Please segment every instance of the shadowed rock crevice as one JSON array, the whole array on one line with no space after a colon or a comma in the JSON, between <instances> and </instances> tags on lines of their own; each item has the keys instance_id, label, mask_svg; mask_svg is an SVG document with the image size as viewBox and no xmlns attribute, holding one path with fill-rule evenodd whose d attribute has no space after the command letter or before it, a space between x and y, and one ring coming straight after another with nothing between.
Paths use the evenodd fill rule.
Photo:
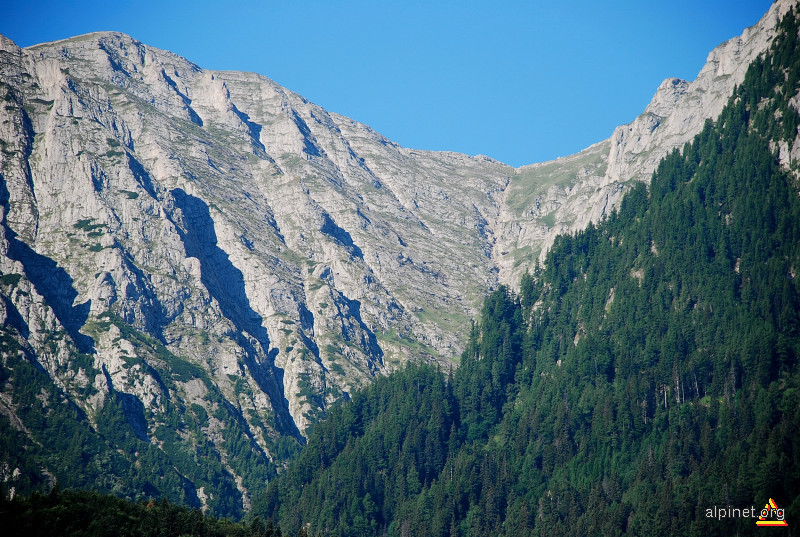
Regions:
<instances>
[{"instance_id":1,"label":"shadowed rock crevice","mask_svg":"<svg viewBox=\"0 0 800 537\"><path fill-rule=\"evenodd\" d=\"M310 156L317 157L321 157L322 153L319 148L316 140L308 125L295 110L292 110L291 115L291 119L303 137L303 144L304 142L303 152Z\"/></svg>"},{"instance_id":2,"label":"shadowed rock crevice","mask_svg":"<svg viewBox=\"0 0 800 537\"><path fill-rule=\"evenodd\" d=\"M147 421L145 417L144 405L136 396L124 392L118 391L114 388L113 381L104 363L101 367L110 394L113 398L113 401L120 405L124 416L137 438L144 441L150 441L147 432Z\"/></svg>"},{"instance_id":3,"label":"shadowed rock crevice","mask_svg":"<svg viewBox=\"0 0 800 537\"><path fill-rule=\"evenodd\" d=\"M122 73L125 77L130 78L130 73L125 68L122 64L118 57L116 48L110 48L105 42L101 41L97 44L99 49L106 53L109 63L113 70L116 72ZM113 43L110 47L114 47Z\"/></svg>"},{"instance_id":4,"label":"shadowed rock crevice","mask_svg":"<svg viewBox=\"0 0 800 537\"><path fill-rule=\"evenodd\" d=\"M323 223L320 229L321 232L332 238L334 242L346 248L352 256L357 257L363 260L363 252L354 242L349 232L337 225L333 218L328 214L323 212Z\"/></svg>"},{"instance_id":5,"label":"shadowed rock crevice","mask_svg":"<svg viewBox=\"0 0 800 537\"><path fill-rule=\"evenodd\" d=\"M314 315L302 302L298 304L298 312L302 330L308 332L313 335L314 333Z\"/></svg>"},{"instance_id":6,"label":"shadowed rock crevice","mask_svg":"<svg viewBox=\"0 0 800 537\"><path fill-rule=\"evenodd\" d=\"M191 106L192 100L178 89L176 82L168 75L164 69L162 69L161 73L165 81L179 97L185 105L185 109L191 121L202 128L203 122L201 118Z\"/></svg>"},{"instance_id":7,"label":"shadowed rock crevice","mask_svg":"<svg viewBox=\"0 0 800 537\"><path fill-rule=\"evenodd\" d=\"M144 405L137 397L131 394L120 392L116 392L116 397L121 405L126 419L136 435L138 439L148 442L149 438L147 434L147 422L144 413Z\"/></svg>"},{"instance_id":8,"label":"shadowed rock crevice","mask_svg":"<svg viewBox=\"0 0 800 537\"><path fill-rule=\"evenodd\" d=\"M302 442L304 439L289 411L289 402L283 394L283 370L273 365L278 352L276 348L268 354L264 362L257 359L258 353L246 338L240 335L237 342L246 352L244 363L253 379L261 390L269 397L271 405L275 413L275 427L282 433L293 437ZM249 425L244 429L249 431Z\"/></svg>"},{"instance_id":9,"label":"shadowed rock crevice","mask_svg":"<svg viewBox=\"0 0 800 537\"><path fill-rule=\"evenodd\" d=\"M16 329L21 336L26 339L29 337L30 331L28 324L25 321L17 308L9 298L3 295L0 298L2 298L4 308L5 318L4 328L8 327Z\"/></svg>"},{"instance_id":10,"label":"shadowed rock crevice","mask_svg":"<svg viewBox=\"0 0 800 537\"><path fill-rule=\"evenodd\" d=\"M360 328L358 338L356 342L371 360L370 369L373 373L377 371L376 364L382 367L384 353L377 341L375 334L364 322L361 315L361 304L359 300L350 299L343 294L339 293L337 300L337 305L342 319L349 318L355 320ZM351 327L343 325L342 330L342 336L347 341L352 341L356 335Z\"/></svg>"},{"instance_id":11,"label":"shadowed rock crevice","mask_svg":"<svg viewBox=\"0 0 800 537\"><path fill-rule=\"evenodd\" d=\"M71 276L53 260L36 252L26 244L16 238L16 233L3 223L6 238L9 244L8 257L22 263L25 274L36 290L47 302L54 314L75 344L80 352L88 354L94 352L94 339L78 331L87 321L92 302L88 300L80 304L73 304L78 295Z\"/></svg>"},{"instance_id":12,"label":"shadowed rock crevice","mask_svg":"<svg viewBox=\"0 0 800 537\"><path fill-rule=\"evenodd\" d=\"M269 397L276 412L277 425L284 432L299 437L299 432L288 410L288 402L283 393L283 383L279 381L278 368L274 364L275 353L269 351L270 339L259 314L253 310L246 294L243 273L231 262L227 253L219 247L213 221L206 203L180 189L170 191L177 207L183 213L184 227L178 229L188 256L198 258L201 268L201 281L212 297L216 299L224 316L232 322L241 334L249 334L257 343L260 349L252 345L249 339L242 335L237 342L247 353L246 364L257 384ZM259 355L264 356L266 361L255 359Z\"/></svg>"},{"instance_id":13,"label":"shadowed rock crevice","mask_svg":"<svg viewBox=\"0 0 800 537\"><path fill-rule=\"evenodd\" d=\"M121 301L119 314L127 324L142 328L152 336L156 338L162 343L167 344L164 335L164 328L172 319L167 316L166 308L160 301L146 273L136 265L131 253L115 242L115 246L120 252L124 267L134 278L134 282L126 287L125 295L128 300ZM180 315L180 307L172 317ZM130 301L134 301L134 307L130 307ZM145 315L139 314L139 309L145 313Z\"/></svg>"},{"instance_id":14,"label":"shadowed rock crevice","mask_svg":"<svg viewBox=\"0 0 800 537\"><path fill-rule=\"evenodd\" d=\"M128 167L140 186L154 199L158 199L158 197L152 179L141 163L128 152L126 154Z\"/></svg>"},{"instance_id":15,"label":"shadowed rock crevice","mask_svg":"<svg viewBox=\"0 0 800 537\"><path fill-rule=\"evenodd\" d=\"M231 262L227 253L219 247L213 221L207 204L200 199L188 194L181 189L175 189L171 192L177 208L183 213L185 228L177 230L182 239L188 256L197 258L201 265L201 281L213 298L217 300L224 316L233 322L238 330L250 334L261 344L264 355L269 353L269 338L266 330L262 325L260 315L252 309L246 294L243 273Z\"/></svg>"},{"instance_id":16,"label":"shadowed rock crevice","mask_svg":"<svg viewBox=\"0 0 800 537\"><path fill-rule=\"evenodd\" d=\"M263 151L267 150L261 141L260 136L262 126L251 121L249 115L241 111L234 105L232 105L233 112L245 125L248 129L249 134L252 141L255 146Z\"/></svg>"}]
</instances>

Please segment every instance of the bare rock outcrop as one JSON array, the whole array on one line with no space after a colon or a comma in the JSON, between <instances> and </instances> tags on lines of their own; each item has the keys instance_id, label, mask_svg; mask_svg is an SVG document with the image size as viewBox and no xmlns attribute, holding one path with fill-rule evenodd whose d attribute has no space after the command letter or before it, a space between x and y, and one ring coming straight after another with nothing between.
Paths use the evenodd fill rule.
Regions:
<instances>
[{"instance_id":1,"label":"bare rock outcrop","mask_svg":"<svg viewBox=\"0 0 800 537\"><path fill-rule=\"evenodd\" d=\"M708 119L715 119L751 61L770 46L778 19L797 1L778 0L758 24L714 50L695 82L666 79L643 114L605 140L569 157L515 169L486 157L405 149L357 121L329 112L258 74L205 70L180 57L114 32L96 33L22 49L0 35L0 281L2 333L32 358L91 420L114 398L121 399L138 438L162 447L158 427L174 422L173 405L210 416L201 433L215 446L247 505L249 493L226 451L225 419L233 420L249 439L251 451L280 465L279 438L297 438L332 404L359 386L410 361L425 360L449 366L462 349L470 323L487 291L502 283L512 284L544 254L557 233L574 231L602 218L619 202L628 182L648 180L661 157L690 140ZM789 146L778 149L788 162L799 150ZM202 503L211 491L201 488L191 494Z\"/></svg>"},{"instance_id":2,"label":"bare rock outcrop","mask_svg":"<svg viewBox=\"0 0 800 537\"><path fill-rule=\"evenodd\" d=\"M503 207L505 211L498 223L496 256L500 270L500 281L513 285L536 260L541 261L557 234L583 229L591 222L597 222L618 204L629 181L649 181L661 159L675 149L680 149L702 129L706 121L717 118L734 89L742 81L750 63L767 50L775 36L777 24L790 8L797 5L797 0L777 0L758 23L712 50L694 82L668 77L657 89L653 99L642 114L629 124L617 127L609 139L594 145L575 155L519 168L505 192Z\"/></svg>"}]
</instances>

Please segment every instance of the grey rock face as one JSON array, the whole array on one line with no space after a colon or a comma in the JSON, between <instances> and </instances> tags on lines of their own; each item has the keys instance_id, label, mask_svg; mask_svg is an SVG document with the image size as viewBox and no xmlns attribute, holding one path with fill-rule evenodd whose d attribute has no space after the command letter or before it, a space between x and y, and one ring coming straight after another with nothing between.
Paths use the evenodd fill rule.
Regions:
<instances>
[{"instance_id":1,"label":"grey rock face","mask_svg":"<svg viewBox=\"0 0 800 537\"><path fill-rule=\"evenodd\" d=\"M777 0L758 23L713 50L695 80L691 82L673 78L666 79L659 87L646 110L630 124L617 127L609 139L594 145L577 154L550 162L521 167L505 192L497 249L510 253L498 259L501 281L513 285L537 258L541 261L557 234L583 229L591 222L596 222L618 205L629 181L648 181L662 158L675 149L680 149L701 130L706 120L717 118L736 85L740 84L750 63L768 49L775 35L777 23L790 8L798 4L797 0Z\"/></svg>"},{"instance_id":2,"label":"grey rock face","mask_svg":"<svg viewBox=\"0 0 800 537\"><path fill-rule=\"evenodd\" d=\"M85 384L96 387L96 395L78 402L90 416L100 410L110 392L130 394L154 412L170 397L207 407L204 391L188 381L178 394L170 393L147 367L163 350L202 369L229 401L233 400L262 450L268 453L275 436L297 435L325 413L327 406L361 384L410 360L440 360L447 363L459 353L468 322L487 288L497 286L487 222L496 220L502 191L514 169L486 158L403 149L356 121L327 112L257 74L206 71L168 52L150 48L123 34L99 33L21 50L5 38L2 43L2 119L3 235L0 271L21 278L8 300L7 325L25 325L19 333L53 377L70 393ZM64 379L62 368L77 351L91 355L94 367ZM55 332L67 332L55 350L47 346Z\"/></svg>"},{"instance_id":3,"label":"grey rock face","mask_svg":"<svg viewBox=\"0 0 800 537\"><path fill-rule=\"evenodd\" d=\"M6 279L0 313L6 331L27 347L50 376L92 418L113 394L128 394L142 404L148 419L135 420L137 436L157 444L155 432L167 399L214 410L207 395L212 388L224 396L254 442L254 450L280 463L273 446L280 436L298 436L334 402L359 386L411 360L439 361L448 366L462 349L469 325L488 289L515 281L544 253L557 233L581 228L605 215L619 201L628 180L647 180L661 157L699 132L706 118L715 118L749 62L770 45L777 19L795 2L781 1L754 28L715 49L695 82L667 79L643 114L606 140L568 158L514 169L488 158L402 148L357 121L326 111L258 74L204 70L184 59L117 33L97 33L22 49L0 36L0 147L0 270ZM154 371L176 364L202 371L207 383L187 375L168 387ZM203 432L226 459L220 424L212 420ZM91 357L92 366L69 367L77 352ZM249 491L230 465L246 508Z\"/></svg>"}]
</instances>

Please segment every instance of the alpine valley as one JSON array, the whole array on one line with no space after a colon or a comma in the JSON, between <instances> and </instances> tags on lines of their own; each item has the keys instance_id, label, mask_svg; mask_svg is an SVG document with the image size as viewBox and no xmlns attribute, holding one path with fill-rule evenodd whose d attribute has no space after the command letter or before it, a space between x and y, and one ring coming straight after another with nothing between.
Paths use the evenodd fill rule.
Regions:
<instances>
[{"instance_id":1,"label":"alpine valley","mask_svg":"<svg viewBox=\"0 0 800 537\"><path fill-rule=\"evenodd\" d=\"M161 499L218 516L270 518L286 532L346 535L750 534L756 522L708 519L705 508L779 502L791 525L800 523L800 282L800 56L797 0L778 0L757 24L715 49L694 81L666 79L640 117L579 154L516 169L486 157L406 149L350 118L328 112L258 74L204 70L189 61L119 33L96 33L22 49L0 35L0 515L38 508L36 491L83 488L137 501ZM17 520L19 531L34 531L37 517Z\"/></svg>"}]
</instances>

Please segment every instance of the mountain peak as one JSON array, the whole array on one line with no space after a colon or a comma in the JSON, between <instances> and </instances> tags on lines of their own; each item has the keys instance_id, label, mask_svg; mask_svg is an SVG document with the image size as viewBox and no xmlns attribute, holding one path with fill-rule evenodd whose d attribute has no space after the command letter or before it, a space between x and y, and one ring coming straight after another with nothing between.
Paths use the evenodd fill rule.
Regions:
<instances>
[{"instance_id":1,"label":"mountain peak","mask_svg":"<svg viewBox=\"0 0 800 537\"><path fill-rule=\"evenodd\" d=\"M541 261L558 234L584 229L591 222L597 222L618 205L627 187L634 181L648 182L659 161L675 149L680 149L701 130L706 120L716 118L736 86L742 82L749 64L768 49L775 36L778 22L794 6L798 4L797 0L781 0L775 2L758 23L744 30L742 34L723 43L710 52L707 62L692 82L668 77L660 84L645 111L630 123L616 128L610 138L567 158L520 168L506 193L506 209L501 218L502 231L495 251L510 253L498 259L501 282L513 284L536 260Z\"/></svg>"},{"instance_id":2,"label":"mountain peak","mask_svg":"<svg viewBox=\"0 0 800 537\"><path fill-rule=\"evenodd\" d=\"M616 130L611 138L569 157L516 170L485 156L406 149L357 121L327 111L259 74L205 70L185 59L116 32L101 32L21 49L4 39L0 79L6 104L0 112L0 169L3 179L0 234L4 335L27 354L85 415L86 427L96 427L103 412L121 412L137 436L156 446L182 446L195 454L195 440L221 453L219 471L247 502L249 487L235 453L247 452L267 470L302 440L301 433L356 388L411 361L437 362L448 369L464 347L470 325L487 291L515 281L546 251L556 234L585 227L614 208L630 181L647 179L661 156L682 145L719 111L749 62L771 43L780 2L755 28L722 46L693 83L668 78L640 118ZM169 436L174 424L196 431L202 440ZM184 476L193 472L191 459L171 454ZM223 431L236 429L244 444L233 442ZM217 486L197 478L194 486Z\"/></svg>"}]
</instances>

